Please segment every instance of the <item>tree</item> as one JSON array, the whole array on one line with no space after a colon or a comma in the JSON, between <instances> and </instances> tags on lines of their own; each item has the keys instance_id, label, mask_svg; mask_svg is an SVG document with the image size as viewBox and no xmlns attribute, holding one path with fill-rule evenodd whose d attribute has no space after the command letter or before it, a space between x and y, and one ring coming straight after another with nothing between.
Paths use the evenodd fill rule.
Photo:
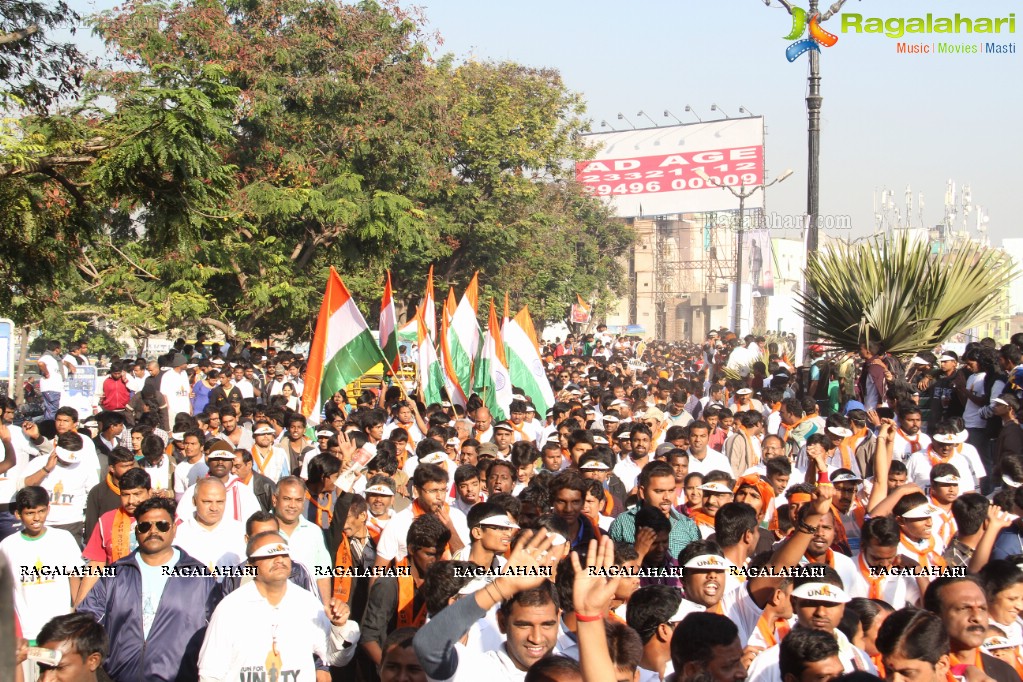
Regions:
<instances>
[{"instance_id":1,"label":"tree","mask_svg":"<svg viewBox=\"0 0 1023 682\"><path fill-rule=\"evenodd\" d=\"M901 237L892 238L877 237L855 244L836 247L820 252L806 269L807 283L820 298L812 298L800 293L800 315L835 348L856 352L864 342L878 342L885 351L898 355L930 350L961 330L969 328L995 311L999 295L1016 277L1015 267L1005 253L970 242L956 243L948 252L933 254L929 242Z\"/></svg>"},{"instance_id":2,"label":"tree","mask_svg":"<svg viewBox=\"0 0 1023 682\"><path fill-rule=\"evenodd\" d=\"M13 104L37 112L44 112L59 99L76 96L87 61L73 43L60 43L51 39L49 32L56 29L67 28L73 33L80 17L62 0L52 4L30 0L0 0L0 96L5 108Z\"/></svg>"}]
</instances>

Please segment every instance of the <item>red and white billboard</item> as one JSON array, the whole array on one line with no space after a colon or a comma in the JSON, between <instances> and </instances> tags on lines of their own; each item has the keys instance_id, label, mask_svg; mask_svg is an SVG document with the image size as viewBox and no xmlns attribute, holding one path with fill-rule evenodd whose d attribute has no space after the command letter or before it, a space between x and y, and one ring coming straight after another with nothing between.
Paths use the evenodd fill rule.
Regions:
<instances>
[{"instance_id":1,"label":"red and white billboard","mask_svg":"<svg viewBox=\"0 0 1023 682\"><path fill-rule=\"evenodd\" d=\"M618 217L635 217L738 209L738 200L720 186L749 187L763 183L764 172L763 120L760 116L692 124L593 134L586 138L597 150L593 159L576 163L576 178L589 193L607 198L614 206ZM746 200L746 208L762 207L763 193L758 192ZM701 175L709 176L709 184Z\"/></svg>"}]
</instances>

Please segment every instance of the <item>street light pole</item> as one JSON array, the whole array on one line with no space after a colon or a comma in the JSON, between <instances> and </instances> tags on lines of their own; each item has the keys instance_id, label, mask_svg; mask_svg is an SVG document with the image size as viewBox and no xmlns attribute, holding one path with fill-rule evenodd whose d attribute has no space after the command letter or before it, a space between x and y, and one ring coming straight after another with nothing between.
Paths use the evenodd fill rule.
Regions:
<instances>
[{"instance_id":1,"label":"street light pole","mask_svg":"<svg viewBox=\"0 0 1023 682\"><path fill-rule=\"evenodd\" d=\"M810 74L808 78L808 90L806 98L808 117L808 165L807 212L809 219L807 241L808 258L815 257L818 248L819 177L820 114L822 105L820 66L820 54L818 50L809 50ZM818 14L818 0L809 0L808 16L812 17ZM812 296L812 292L807 293Z\"/></svg>"},{"instance_id":2,"label":"street light pole","mask_svg":"<svg viewBox=\"0 0 1023 682\"><path fill-rule=\"evenodd\" d=\"M729 191L739 200L737 236L738 241L736 247L735 279L733 299L732 328L736 335L740 337L742 267L743 263L744 201L758 190L763 190L775 184L783 181L794 172L789 168L784 173L768 183L762 183L752 187L746 192L746 185L741 185L737 192L733 187L721 183L720 178L710 178L702 168L695 171L708 185L717 185Z\"/></svg>"}]
</instances>

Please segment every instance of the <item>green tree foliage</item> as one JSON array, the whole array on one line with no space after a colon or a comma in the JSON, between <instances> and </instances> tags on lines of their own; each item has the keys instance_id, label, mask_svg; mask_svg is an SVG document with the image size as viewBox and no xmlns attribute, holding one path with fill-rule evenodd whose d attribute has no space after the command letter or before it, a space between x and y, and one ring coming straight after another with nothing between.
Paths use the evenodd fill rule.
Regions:
<instances>
[{"instance_id":1,"label":"green tree foliage","mask_svg":"<svg viewBox=\"0 0 1023 682\"><path fill-rule=\"evenodd\" d=\"M807 283L818 293L818 299L800 295L801 316L835 347L856 352L863 342L878 342L887 351L898 355L930 350L957 332L969 328L995 311L1000 294L1016 276L1015 268L1004 252L969 243L957 244L946 253L932 254L930 243L905 237L891 238L878 237L856 244L822 251L810 262L806 272Z\"/></svg>"},{"instance_id":2,"label":"green tree foliage","mask_svg":"<svg viewBox=\"0 0 1023 682\"><path fill-rule=\"evenodd\" d=\"M86 62L74 43L53 41L49 33L56 29L70 29L73 33L79 17L64 0L53 3L40 2L33 0L0 0L0 101L8 96L14 98L3 103L5 107L15 104L37 112L45 111L60 98L77 95Z\"/></svg>"},{"instance_id":3,"label":"green tree foliage","mask_svg":"<svg viewBox=\"0 0 1023 682\"><path fill-rule=\"evenodd\" d=\"M573 162L590 153L581 139L583 104L554 71L507 64L432 62L419 18L394 6L364 2L354 5L318 0L197 0L187 3L135 0L93 19L95 30L119 57L116 67L91 73L85 103L69 113L19 121L20 160L0 168L24 187L7 197L0 186L0 225L46 224L45 237L31 240L62 271L29 297L39 308L58 304L71 315L92 322L108 316L139 337L196 322L243 336L278 334L308 338L330 264L335 266L374 320L385 268L392 269L397 293L406 305L418 301L428 264L436 263L440 296L448 283L461 286L479 269L485 294L512 292L514 305L529 304L538 318L561 319L575 295L620 291L623 277L617 259L631 242L631 235L598 200L583 195L572 179Z\"/></svg>"}]
</instances>

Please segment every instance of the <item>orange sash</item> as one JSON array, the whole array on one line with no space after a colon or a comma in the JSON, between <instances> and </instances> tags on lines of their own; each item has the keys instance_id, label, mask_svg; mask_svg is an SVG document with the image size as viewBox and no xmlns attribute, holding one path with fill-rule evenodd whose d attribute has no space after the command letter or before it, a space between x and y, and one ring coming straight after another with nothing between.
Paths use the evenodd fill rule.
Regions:
<instances>
[{"instance_id":1,"label":"orange sash","mask_svg":"<svg viewBox=\"0 0 1023 682\"><path fill-rule=\"evenodd\" d=\"M316 522L319 527L324 528L329 528L333 517L333 506L329 501L326 506L320 504L317 498L313 498L311 494L306 490L306 499L317 509L316 516ZM322 514L327 514L327 521L325 525L320 521Z\"/></svg>"},{"instance_id":2,"label":"orange sash","mask_svg":"<svg viewBox=\"0 0 1023 682\"><path fill-rule=\"evenodd\" d=\"M130 544L131 531L134 518L126 513L122 508L115 510L113 521L111 539L111 555L112 561L116 561L126 556L131 553Z\"/></svg>"},{"instance_id":3,"label":"orange sash","mask_svg":"<svg viewBox=\"0 0 1023 682\"><path fill-rule=\"evenodd\" d=\"M839 447L842 459L842 468L851 469L852 458L856 449L859 445L860 441L867 433L868 429L864 427L841 441Z\"/></svg>"},{"instance_id":4,"label":"orange sash","mask_svg":"<svg viewBox=\"0 0 1023 682\"><path fill-rule=\"evenodd\" d=\"M938 536L943 540L943 544L947 547L951 544L952 538L957 529L954 517L950 510L946 512L934 499L931 495L931 502L939 511L938 516L942 522L938 530Z\"/></svg>"},{"instance_id":5,"label":"orange sash","mask_svg":"<svg viewBox=\"0 0 1023 682\"><path fill-rule=\"evenodd\" d=\"M910 445L911 451L910 455L922 449L922 445L920 443L920 434L919 430L915 439L911 439L901 428L897 428L898 434Z\"/></svg>"},{"instance_id":6,"label":"orange sash","mask_svg":"<svg viewBox=\"0 0 1023 682\"><path fill-rule=\"evenodd\" d=\"M421 506L418 499L415 499L412 504L412 510L415 519L427 513ZM446 502L443 506L443 510L446 514L450 512L449 506Z\"/></svg>"},{"instance_id":7,"label":"orange sash","mask_svg":"<svg viewBox=\"0 0 1023 682\"><path fill-rule=\"evenodd\" d=\"M872 576L869 567L866 565L863 553L861 552L858 559L858 566L862 576L867 581L869 588L867 598L872 599L879 600L883 599L882 592L882 585L884 578L883 576Z\"/></svg>"},{"instance_id":8,"label":"orange sash","mask_svg":"<svg viewBox=\"0 0 1023 682\"><path fill-rule=\"evenodd\" d=\"M347 603L350 601L352 583L351 570L353 567L353 561L348 537L343 533L335 556L334 567L347 569L346 574L334 577L333 586L333 598Z\"/></svg>"},{"instance_id":9,"label":"orange sash","mask_svg":"<svg viewBox=\"0 0 1023 682\"><path fill-rule=\"evenodd\" d=\"M251 454L260 474L265 474L267 464L273 455L273 445L269 449L269 453L264 457L259 451L258 446L253 446L251 449Z\"/></svg>"},{"instance_id":10,"label":"orange sash","mask_svg":"<svg viewBox=\"0 0 1023 682\"><path fill-rule=\"evenodd\" d=\"M119 496L121 493L120 488L113 482L112 474L108 472L106 479L106 483L110 490L115 494Z\"/></svg>"},{"instance_id":11,"label":"orange sash","mask_svg":"<svg viewBox=\"0 0 1023 682\"><path fill-rule=\"evenodd\" d=\"M748 453L748 464L747 468L757 466L760 462L760 457L757 453L752 438L747 430L740 424L737 428L739 433L744 437Z\"/></svg>"},{"instance_id":12,"label":"orange sash","mask_svg":"<svg viewBox=\"0 0 1023 682\"><path fill-rule=\"evenodd\" d=\"M412 627L420 627L426 622L426 606L424 602L418 613L414 613L415 579L410 575L401 575L397 576L398 586L397 623L397 628Z\"/></svg>"},{"instance_id":13,"label":"orange sash","mask_svg":"<svg viewBox=\"0 0 1023 682\"><path fill-rule=\"evenodd\" d=\"M944 463L948 463L951 458L955 453L955 451L946 458L942 458L934 451L933 446L929 446L927 452L928 457L932 468L938 464Z\"/></svg>"},{"instance_id":14,"label":"orange sash","mask_svg":"<svg viewBox=\"0 0 1023 682\"><path fill-rule=\"evenodd\" d=\"M761 615L756 626L768 648L775 646L787 635L790 629L786 621L782 619L778 619L773 626L768 623L765 615Z\"/></svg>"},{"instance_id":15,"label":"orange sash","mask_svg":"<svg viewBox=\"0 0 1023 682\"><path fill-rule=\"evenodd\" d=\"M611 516L614 508L614 501L613 497L609 491L605 489L604 493L604 497L603 514L606 516Z\"/></svg>"},{"instance_id":16,"label":"orange sash","mask_svg":"<svg viewBox=\"0 0 1023 682\"><path fill-rule=\"evenodd\" d=\"M804 415L804 417L798 419L794 424L790 425L781 424L780 429L780 435L783 441L787 441L789 433L803 423L811 419L811 415Z\"/></svg>"},{"instance_id":17,"label":"orange sash","mask_svg":"<svg viewBox=\"0 0 1023 682\"><path fill-rule=\"evenodd\" d=\"M899 544L909 552L916 556L918 563L925 568L929 568L933 566L943 568L946 564L943 558L934 553L935 544L935 537L928 538L928 545L922 550L917 550L913 543L903 534Z\"/></svg>"},{"instance_id":18,"label":"orange sash","mask_svg":"<svg viewBox=\"0 0 1023 682\"><path fill-rule=\"evenodd\" d=\"M690 510L690 517L699 525L704 525L714 529L715 524L713 517L704 512L702 507Z\"/></svg>"},{"instance_id":19,"label":"orange sash","mask_svg":"<svg viewBox=\"0 0 1023 682\"><path fill-rule=\"evenodd\" d=\"M833 568L835 567L834 557L834 553L832 549L828 548L823 556L823 560L819 560L812 557L808 554L803 555L810 563L825 564Z\"/></svg>"},{"instance_id":20,"label":"orange sash","mask_svg":"<svg viewBox=\"0 0 1023 682\"><path fill-rule=\"evenodd\" d=\"M371 514L368 514L367 523L367 527L371 538L374 544L378 543L384 527L380 525L378 520Z\"/></svg>"},{"instance_id":21,"label":"orange sash","mask_svg":"<svg viewBox=\"0 0 1023 682\"><path fill-rule=\"evenodd\" d=\"M962 661L953 653L950 654L950 660L951 666L964 665L962 664L972 665L983 671L983 667L981 653L981 649L978 647L975 651L974 661L970 662Z\"/></svg>"}]
</instances>

